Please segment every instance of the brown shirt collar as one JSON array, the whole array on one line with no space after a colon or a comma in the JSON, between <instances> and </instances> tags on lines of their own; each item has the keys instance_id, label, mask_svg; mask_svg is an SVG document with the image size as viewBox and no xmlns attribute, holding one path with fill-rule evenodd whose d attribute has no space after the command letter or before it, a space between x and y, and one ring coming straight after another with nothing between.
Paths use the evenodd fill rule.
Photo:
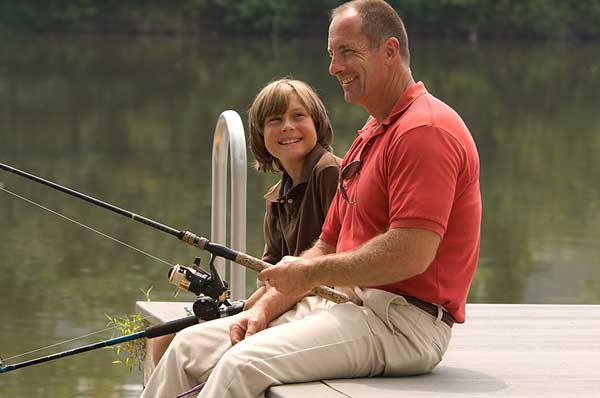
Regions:
<instances>
[{"instance_id":1,"label":"brown shirt collar","mask_svg":"<svg viewBox=\"0 0 600 398\"><path fill-rule=\"evenodd\" d=\"M310 177L315 166L324 153L328 151L322 146L318 142L306 157L300 174L300 178L298 182L288 193L288 195L294 191L299 186L306 183ZM284 197L283 192L283 185L286 180L290 178L284 170L283 175L279 182L270 189L264 196L267 201L273 202L277 202Z\"/></svg>"}]
</instances>

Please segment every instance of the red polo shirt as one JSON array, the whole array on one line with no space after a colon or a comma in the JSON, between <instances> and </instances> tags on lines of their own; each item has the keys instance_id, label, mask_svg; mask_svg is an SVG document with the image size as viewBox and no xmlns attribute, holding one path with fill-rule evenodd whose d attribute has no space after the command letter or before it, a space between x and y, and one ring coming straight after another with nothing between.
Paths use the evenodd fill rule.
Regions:
<instances>
[{"instance_id":1,"label":"red polo shirt","mask_svg":"<svg viewBox=\"0 0 600 398\"><path fill-rule=\"evenodd\" d=\"M454 110L428 93L420 81L408 87L399 99L388 117L379 126L375 119L369 120L346 154L341 167L359 158L363 163L360 173L345 182L347 194L352 204L347 202L338 191L333 201L321 233L320 239L336 248L336 252L349 251L392 228L418 228L432 231L440 236L441 240L436 257L424 273L406 280L375 287L399 294L413 296L422 300L442 305L460 323L464 322L466 299L477 263L480 243L481 201L479 183L479 160L474 141L463 121ZM388 265L392 267L403 266L400 261Z\"/></svg>"}]
</instances>

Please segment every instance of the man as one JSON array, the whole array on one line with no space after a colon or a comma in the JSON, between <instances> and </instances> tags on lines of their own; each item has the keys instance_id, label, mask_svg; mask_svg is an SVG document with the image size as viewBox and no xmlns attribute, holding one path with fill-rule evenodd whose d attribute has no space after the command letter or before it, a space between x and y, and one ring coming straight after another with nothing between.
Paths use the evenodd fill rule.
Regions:
<instances>
[{"instance_id":1,"label":"man","mask_svg":"<svg viewBox=\"0 0 600 398\"><path fill-rule=\"evenodd\" d=\"M459 116L449 107L429 94L421 83L415 83L411 75L407 36L400 16L382 0L356 0L342 5L333 11L329 30L328 51L331 57L330 71L341 83L346 101L362 106L372 117L364 127L344 158L338 189L317 243L300 257L288 257L258 275L270 287L251 309L240 314L187 329L180 333L169 348L150 381L144 396L161 397L173 396L205 380L206 384L199 397L259 397L270 385L332 378L410 375L428 372L440 361L448 345L453 322L464 322L466 297L477 263L481 214L478 155L471 135ZM340 286L357 295L363 304L346 303L337 305L315 297L304 297L317 285Z\"/></svg>"}]
</instances>

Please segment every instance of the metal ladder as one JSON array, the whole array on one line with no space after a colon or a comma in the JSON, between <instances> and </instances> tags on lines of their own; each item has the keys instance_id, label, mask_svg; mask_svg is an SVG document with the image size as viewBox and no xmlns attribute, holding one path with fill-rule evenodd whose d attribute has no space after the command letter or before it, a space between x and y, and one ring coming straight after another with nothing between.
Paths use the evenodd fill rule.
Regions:
<instances>
[{"instance_id":1,"label":"metal ladder","mask_svg":"<svg viewBox=\"0 0 600 398\"><path fill-rule=\"evenodd\" d=\"M229 109L220 114L214 133L212 154L211 241L226 245L240 252L246 252L246 202L247 168L246 143L243 124L238 113ZM232 300L245 299L245 267L229 262L230 275L229 280ZM230 221L230 243L227 245L226 239L227 233L227 184L228 168L226 163L230 154L231 182ZM214 262L220 275L225 278L226 265L224 259L218 257Z\"/></svg>"}]
</instances>

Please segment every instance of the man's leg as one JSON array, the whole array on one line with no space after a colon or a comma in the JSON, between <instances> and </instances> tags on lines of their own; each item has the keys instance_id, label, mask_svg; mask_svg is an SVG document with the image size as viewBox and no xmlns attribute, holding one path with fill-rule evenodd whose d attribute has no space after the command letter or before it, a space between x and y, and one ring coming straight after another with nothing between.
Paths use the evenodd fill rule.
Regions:
<instances>
[{"instance_id":1,"label":"man's leg","mask_svg":"<svg viewBox=\"0 0 600 398\"><path fill-rule=\"evenodd\" d=\"M385 320L368 307L360 307L349 303L332 306L321 301L321 308L317 308L304 318L270 328L250 337L227 351L212 371L203 390L198 396L204 398L252 398L261 396L270 385L326 379L426 373L432 369L441 359L450 337L450 328L446 325L413 306L405 303L387 306ZM287 314L289 320L294 311Z\"/></svg>"},{"instance_id":2,"label":"man's leg","mask_svg":"<svg viewBox=\"0 0 600 398\"><path fill-rule=\"evenodd\" d=\"M371 331L366 319L370 310L351 304L341 304L328 309L317 309L302 319L272 327L248 338L230 349L217 364L210 376L204 389L198 396L204 398L251 398L259 396L270 386L284 383L309 381L324 378L371 376L383 373L385 367L382 347Z\"/></svg>"}]
</instances>

